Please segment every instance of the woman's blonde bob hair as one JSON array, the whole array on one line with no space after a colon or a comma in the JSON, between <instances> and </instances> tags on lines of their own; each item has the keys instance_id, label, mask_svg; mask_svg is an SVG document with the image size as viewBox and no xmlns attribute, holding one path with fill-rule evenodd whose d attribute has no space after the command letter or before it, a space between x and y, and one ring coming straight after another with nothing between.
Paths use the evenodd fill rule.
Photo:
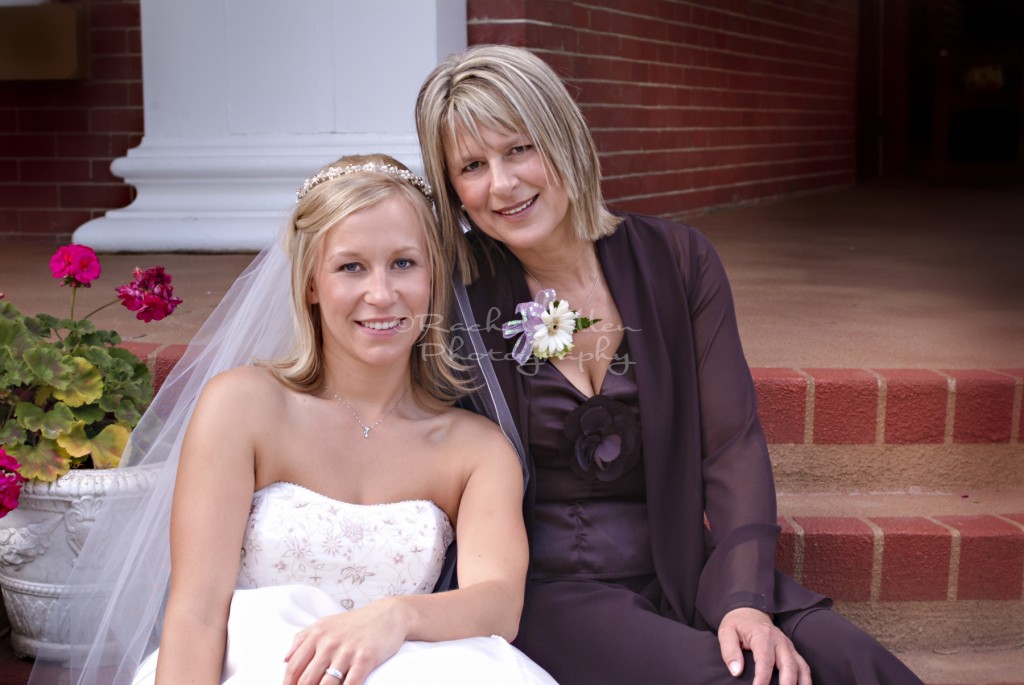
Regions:
<instances>
[{"instance_id":1,"label":"woman's blonde bob hair","mask_svg":"<svg viewBox=\"0 0 1024 685\"><path fill-rule=\"evenodd\" d=\"M330 177L305 191L297 202L285 234L285 248L291 260L291 294L293 323L296 334L292 350L283 358L266 363L281 382L301 392L318 394L324 390L323 330L319 305L309 303L308 295L326 236L346 218L394 197L402 198L413 209L424 231L431 276L429 313L425 322L418 322L425 328L410 353L410 370L413 382L439 401L449 404L466 393L467 388L459 373L465 370L451 356L449 340L450 331L452 257L442 246L430 202L422 191L409 181L383 170L357 170ZM409 171L404 165L386 154L344 156L323 169L372 166Z\"/></svg>"},{"instance_id":2,"label":"woman's blonde bob hair","mask_svg":"<svg viewBox=\"0 0 1024 685\"><path fill-rule=\"evenodd\" d=\"M611 234L620 221L605 208L600 185L600 167L595 145L581 112L561 80L547 64L525 49L500 45L479 45L450 57L433 70L420 89L416 104L416 123L427 178L435 189L435 201L442 232L468 282L475 271L462 235L461 223L467 221L460 210L460 202L449 180L445 151L464 133L483 146L481 128L525 136L537 149L553 182L563 185L569 198L571 227L578 238L593 241Z\"/></svg>"}]
</instances>

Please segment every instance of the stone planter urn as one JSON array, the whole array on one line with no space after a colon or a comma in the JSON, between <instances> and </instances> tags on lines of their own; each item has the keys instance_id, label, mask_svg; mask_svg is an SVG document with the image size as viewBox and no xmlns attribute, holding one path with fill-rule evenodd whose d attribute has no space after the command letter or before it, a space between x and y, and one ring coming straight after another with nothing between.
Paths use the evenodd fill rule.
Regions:
<instances>
[{"instance_id":1,"label":"stone planter urn","mask_svg":"<svg viewBox=\"0 0 1024 685\"><path fill-rule=\"evenodd\" d=\"M63 653L69 649L66 609L59 598L68 575L105 500L111 497L139 498L143 496L155 480L158 468L145 466L114 469L91 469L73 470L51 483L32 480L23 484L18 507L0 521L0 588L10 623L12 649L20 656L35 657L43 646L54 646ZM52 617L56 617L61 628L55 642L44 641L44 629Z\"/></svg>"}]
</instances>

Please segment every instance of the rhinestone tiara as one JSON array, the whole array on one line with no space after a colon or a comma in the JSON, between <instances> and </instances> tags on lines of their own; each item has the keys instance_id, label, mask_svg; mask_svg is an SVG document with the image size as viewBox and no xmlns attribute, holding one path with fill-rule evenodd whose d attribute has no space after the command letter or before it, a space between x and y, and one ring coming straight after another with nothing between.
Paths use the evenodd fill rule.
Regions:
<instances>
[{"instance_id":1,"label":"rhinestone tiara","mask_svg":"<svg viewBox=\"0 0 1024 685\"><path fill-rule=\"evenodd\" d=\"M432 190L430 185L424 178L409 171L390 164L381 164L372 162L359 165L348 165L341 167L330 167L321 171L304 181L303 185L296 191L297 201L303 198L305 194L318 185L326 181L345 175L361 172L370 172L381 173L401 178L416 187L428 200L432 200Z\"/></svg>"}]
</instances>

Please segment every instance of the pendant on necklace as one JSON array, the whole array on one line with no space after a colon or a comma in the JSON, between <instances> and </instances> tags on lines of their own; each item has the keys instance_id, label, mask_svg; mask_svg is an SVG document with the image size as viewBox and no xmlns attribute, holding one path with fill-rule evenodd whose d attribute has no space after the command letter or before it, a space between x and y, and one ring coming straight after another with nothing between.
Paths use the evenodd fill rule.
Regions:
<instances>
[{"instance_id":1,"label":"pendant on necklace","mask_svg":"<svg viewBox=\"0 0 1024 685\"><path fill-rule=\"evenodd\" d=\"M365 424L351 406L328 386L325 386L328 393L335 399L345 406L362 429L363 439L368 439L371 430L378 425L394 412L397 407L408 391L409 387L406 388L389 410L370 425Z\"/></svg>"}]
</instances>

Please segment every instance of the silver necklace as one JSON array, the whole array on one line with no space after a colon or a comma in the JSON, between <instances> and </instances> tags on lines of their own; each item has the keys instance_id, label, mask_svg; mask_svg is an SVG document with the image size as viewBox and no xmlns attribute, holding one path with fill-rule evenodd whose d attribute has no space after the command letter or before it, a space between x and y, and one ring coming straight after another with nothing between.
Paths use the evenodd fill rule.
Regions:
<instances>
[{"instance_id":1,"label":"silver necklace","mask_svg":"<svg viewBox=\"0 0 1024 685\"><path fill-rule=\"evenodd\" d=\"M338 401L345 406L362 429L363 437L368 439L370 431L377 426L384 420L393 413L408 391L409 387L407 386L401 395L391 407L391 408L370 425L365 424L360 418L351 406L328 386L325 386L327 391Z\"/></svg>"},{"instance_id":2,"label":"silver necklace","mask_svg":"<svg viewBox=\"0 0 1024 685\"><path fill-rule=\"evenodd\" d=\"M579 308L578 310L581 314L593 296L596 291L596 288L601 278L601 272L598 268L598 273L587 297ZM523 272L537 282L541 290L545 290L544 286L539 279L523 266Z\"/></svg>"}]
</instances>

